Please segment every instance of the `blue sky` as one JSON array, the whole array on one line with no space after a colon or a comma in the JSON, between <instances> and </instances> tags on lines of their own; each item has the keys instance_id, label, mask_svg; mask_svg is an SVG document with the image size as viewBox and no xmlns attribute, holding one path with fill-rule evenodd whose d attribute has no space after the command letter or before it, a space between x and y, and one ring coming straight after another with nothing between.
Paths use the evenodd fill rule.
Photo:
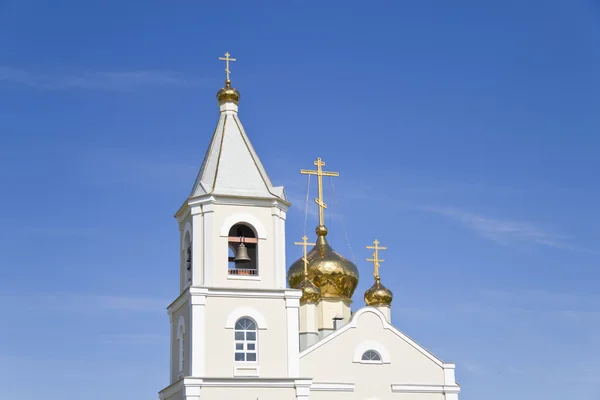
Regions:
<instances>
[{"instance_id":1,"label":"blue sky","mask_svg":"<svg viewBox=\"0 0 600 400\"><path fill-rule=\"evenodd\" d=\"M371 282L367 246L376 237L389 248L381 271L383 282L394 291L393 320L399 328L446 361L456 362L462 400L600 399L600 289L599 153L600 99L600 4L596 1L298 1L101 1L0 0L0 297L4 304L4 323L0 324L0 387L5 398L60 400L122 398L137 400L152 398L168 381L168 318L164 308L177 296L178 231L173 215L189 193L218 117L215 93L222 86L223 64L216 59L228 50L237 60L231 78L241 93L240 117L274 184L283 184L294 203L287 222L288 265L301 255L292 242L302 237L306 177L297 173L320 155L341 176L325 186L332 215L327 217L331 243L338 251L357 261L362 277L354 299L357 307ZM316 222L314 208L307 223L311 232Z\"/></svg>"}]
</instances>

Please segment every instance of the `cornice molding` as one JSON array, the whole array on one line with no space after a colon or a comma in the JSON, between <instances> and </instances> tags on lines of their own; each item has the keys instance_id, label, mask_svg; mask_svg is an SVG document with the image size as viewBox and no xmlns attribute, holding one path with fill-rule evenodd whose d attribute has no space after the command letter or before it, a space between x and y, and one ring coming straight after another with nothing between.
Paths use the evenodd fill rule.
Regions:
<instances>
[{"instance_id":1,"label":"cornice molding","mask_svg":"<svg viewBox=\"0 0 600 400\"><path fill-rule=\"evenodd\" d=\"M313 382L311 386L311 391L321 391L344 392L354 392L355 387L355 383L331 383L317 382Z\"/></svg>"},{"instance_id":2,"label":"cornice molding","mask_svg":"<svg viewBox=\"0 0 600 400\"><path fill-rule=\"evenodd\" d=\"M459 393L460 389L459 385L434 385L412 384L392 384L391 387L392 393L418 393L451 394L455 394Z\"/></svg>"},{"instance_id":3,"label":"cornice molding","mask_svg":"<svg viewBox=\"0 0 600 400\"><path fill-rule=\"evenodd\" d=\"M191 299L191 304L196 305L201 305L205 304L205 300L203 301L198 298L215 297L238 298L280 299L286 300L286 307L298 307L302 292L295 289L267 289L263 290L249 289L214 288L190 286L183 292L167 307L169 314L176 312L181 306Z\"/></svg>"},{"instance_id":4,"label":"cornice molding","mask_svg":"<svg viewBox=\"0 0 600 400\"><path fill-rule=\"evenodd\" d=\"M307 378L262 378L244 377L243 379L237 378L197 378L187 377L164 389L160 393L166 395L160 398L166 397L167 392L172 394L182 389L173 387L180 384L183 387L220 387L251 388L296 388L310 386L312 380Z\"/></svg>"}]
</instances>

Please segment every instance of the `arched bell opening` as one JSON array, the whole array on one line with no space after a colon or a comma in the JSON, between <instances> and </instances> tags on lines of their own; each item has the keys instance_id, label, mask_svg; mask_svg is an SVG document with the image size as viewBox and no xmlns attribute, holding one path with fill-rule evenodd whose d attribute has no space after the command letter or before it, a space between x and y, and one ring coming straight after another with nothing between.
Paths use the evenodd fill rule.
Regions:
<instances>
[{"instance_id":1,"label":"arched bell opening","mask_svg":"<svg viewBox=\"0 0 600 400\"><path fill-rule=\"evenodd\" d=\"M184 285L190 284L192 279L192 247L191 240L189 232L186 232L184 239L183 254L182 253L183 262L184 274L183 272L184 278Z\"/></svg>"},{"instance_id":2,"label":"arched bell opening","mask_svg":"<svg viewBox=\"0 0 600 400\"><path fill-rule=\"evenodd\" d=\"M232 226L228 235L228 246L229 250L228 259L228 274L240 276L258 276L258 265L257 250L258 241L257 236L253 228L248 225L239 223Z\"/></svg>"}]
</instances>

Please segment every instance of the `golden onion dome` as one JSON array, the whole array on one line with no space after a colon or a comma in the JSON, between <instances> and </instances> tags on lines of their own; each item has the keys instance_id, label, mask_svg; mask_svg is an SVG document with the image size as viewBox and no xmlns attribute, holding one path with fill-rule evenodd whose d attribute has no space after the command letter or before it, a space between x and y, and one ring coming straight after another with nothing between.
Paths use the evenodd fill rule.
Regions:
<instances>
[{"instance_id":1,"label":"golden onion dome","mask_svg":"<svg viewBox=\"0 0 600 400\"><path fill-rule=\"evenodd\" d=\"M315 230L318 237L317 243L307 255L308 265L308 277L313 284L320 289L322 298L339 298L343 300L350 301L353 294L358 284L359 274L357 267L351 262L333 250L329 245L325 237L327 234L327 230L325 226L321 225ZM304 263L302 257L291 265L288 271L288 282L291 287L296 287L301 283L304 278Z\"/></svg>"},{"instance_id":2,"label":"golden onion dome","mask_svg":"<svg viewBox=\"0 0 600 400\"><path fill-rule=\"evenodd\" d=\"M390 306L392 302L393 297L393 293L391 291L381 284L379 277L376 277L374 285L365 292L364 297L365 303L369 306Z\"/></svg>"},{"instance_id":3,"label":"golden onion dome","mask_svg":"<svg viewBox=\"0 0 600 400\"><path fill-rule=\"evenodd\" d=\"M313 303L318 303L321 299L321 291L306 277L294 288L302 291L302 296L300 300L300 304Z\"/></svg>"},{"instance_id":4,"label":"golden onion dome","mask_svg":"<svg viewBox=\"0 0 600 400\"><path fill-rule=\"evenodd\" d=\"M235 88L231 87L231 82L228 78L226 81L226 86L219 90L217 94L218 103L220 104L224 102L234 102L235 104L239 104L240 94Z\"/></svg>"}]
</instances>

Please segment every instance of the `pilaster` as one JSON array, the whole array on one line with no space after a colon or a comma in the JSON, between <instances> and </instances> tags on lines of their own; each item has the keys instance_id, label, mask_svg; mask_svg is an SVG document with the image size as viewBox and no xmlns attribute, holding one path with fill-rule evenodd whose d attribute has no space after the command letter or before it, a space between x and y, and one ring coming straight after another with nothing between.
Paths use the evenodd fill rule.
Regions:
<instances>
[{"instance_id":1,"label":"pilaster","mask_svg":"<svg viewBox=\"0 0 600 400\"><path fill-rule=\"evenodd\" d=\"M202 254L203 258L203 285L210 285L212 276L212 268L214 264L214 205L210 204L205 204L202 206L203 218L203 232L205 232L203 239L203 250Z\"/></svg>"},{"instance_id":2,"label":"pilaster","mask_svg":"<svg viewBox=\"0 0 600 400\"><path fill-rule=\"evenodd\" d=\"M451 363L443 363L444 375L444 400L458 400L458 394L460 389L455 380L455 364Z\"/></svg>"},{"instance_id":3,"label":"pilaster","mask_svg":"<svg viewBox=\"0 0 600 400\"><path fill-rule=\"evenodd\" d=\"M381 312L385 317L387 321L387 322L391 324L391 308L388 306L375 306L375 308Z\"/></svg>"},{"instance_id":4,"label":"pilaster","mask_svg":"<svg viewBox=\"0 0 600 400\"><path fill-rule=\"evenodd\" d=\"M190 375L198 377L204 376L205 372L205 336L205 316L206 292L195 289L191 292L190 301L190 341L190 348L191 358Z\"/></svg>"},{"instance_id":5,"label":"pilaster","mask_svg":"<svg viewBox=\"0 0 600 400\"><path fill-rule=\"evenodd\" d=\"M295 291L288 291L285 296L287 324L287 354L288 376L293 378L298 377L300 372L299 361L299 300L302 294Z\"/></svg>"},{"instance_id":6,"label":"pilaster","mask_svg":"<svg viewBox=\"0 0 600 400\"><path fill-rule=\"evenodd\" d=\"M277 251L276 256L277 269L278 273L277 280L278 287L282 289L286 288L287 284L286 275L286 268L285 245L285 228L286 212L280 209L278 209L279 212L277 220L277 230L275 230L275 234L278 239Z\"/></svg>"},{"instance_id":7,"label":"pilaster","mask_svg":"<svg viewBox=\"0 0 600 400\"><path fill-rule=\"evenodd\" d=\"M312 384L312 380L310 379L297 379L296 381L295 379L296 399L299 400L308 400L310 395L310 388Z\"/></svg>"},{"instance_id":8,"label":"pilaster","mask_svg":"<svg viewBox=\"0 0 600 400\"><path fill-rule=\"evenodd\" d=\"M173 314L169 313L170 335L169 340L170 346L170 352L169 356L170 362L169 369L170 381L168 382L172 383L175 382L176 378L173 371L174 371L174 359L173 354L175 354L175 349L174 342L173 338L175 337L175 328L173 322Z\"/></svg>"},{"instance_id":9,"label":"pilaster","mask_svg":"<svg viewBox=\"0 0 600 400\"><path fill-rule=\"evenodd\" d=\"M202 258L205 233L203 229L203 218L202 210L200 205L191 206L192 224L192 286L201 286L204 282L204 275L205 265L203 258Z\"/></svg>"},{"instance_id":10,"label":"pilaster","mask_svg":"<svg viewBox=\"0 0 600 400\"><path fill-rule=\"evenodd\" d=\"M318 329L318 308L316 303L312 303L301 304L299 310L300 322L299 326L300 336L300 351L302 351L319 340Z\"/></svg>"}]
</instances>

